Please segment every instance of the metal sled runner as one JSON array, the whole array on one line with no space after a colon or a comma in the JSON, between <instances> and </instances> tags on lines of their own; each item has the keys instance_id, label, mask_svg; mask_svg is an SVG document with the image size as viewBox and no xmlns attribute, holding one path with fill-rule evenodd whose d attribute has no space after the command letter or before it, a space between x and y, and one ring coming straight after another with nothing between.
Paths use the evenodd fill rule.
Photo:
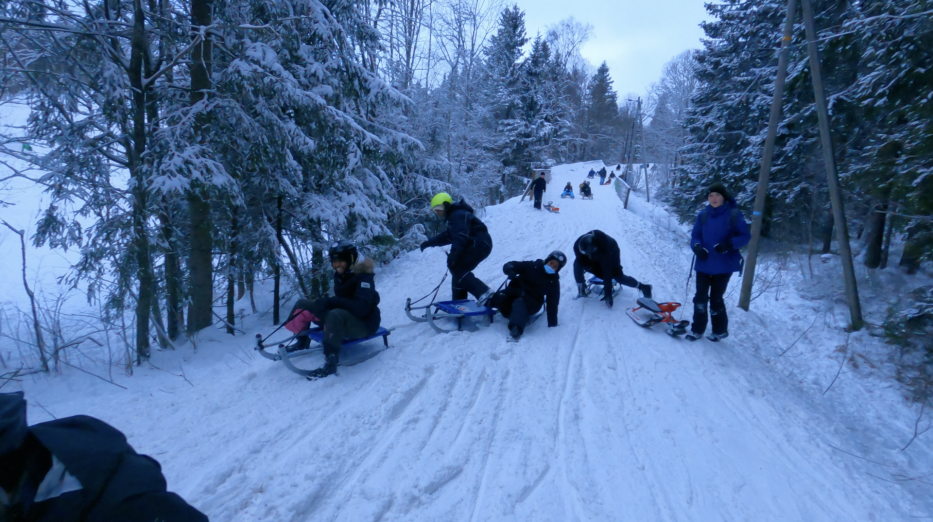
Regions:
<instances>
[{"instance_id":1,"label":"metal sled runner","mask_svg":"<svg viewBox=\"0 0 933 522\"><path fill-rule=\"evenodd\" d=\"M683 320L677 320L673 318L672 313L682 305L674 302L657 303L650 298L642 297L637 300L638 307L626 310L626 314L637 324L645 328L650 328L657 324L661 323L665 323L665 332L673 337L677 337L685 333L689 325L689 321Z\"/></svg>"},{"instance_id":2,"label":"metal sled runner","mask_svg":"<svg viewBox=\"0 0 933 522\"><path fill-rule=\"evenodd\" d=\"M587 289L592 297L599 297L603 295L605 291L605 284L604 280L593 275L587 282ZM613 298L621 291L622 285L613 280L611 283Z\"/></svg>"},{"instance_id":3,"label":"metal sled runner","mask_svg":"<svg viewBox=\"0 0 933 522\"><path fill-rule=\"evenodd\" d=\"M318 327L305 332L295 335L280 342L276 353L271 353L267 351L261 335L257 334L257 341L256 348L263 357L273 361L282 361L289 370L299 375L307 377L313 369L306 370L297 367L292 363L291 359L307 355L323 353L323 342L324 331L322 327ZM364 338L348 340L342 343L341 354L341 366L351 366L363 362L389 348L388 340L391 330L380 327L374 335ZM383 338L383 348L370 351L354 357L345 358L343 353L346 348L358 345L379 337ZM291 342L306 336L312 340L318 344L302 350L290 350L295 344Z\"/></svg>"},{"instance_id":4,"label":"metal sled runner","mask_svg":"<svg viewBox=\"0 0 933 522\"><path fill-rule=\"evenodd\" d=\"M448 333L462 330L464 326L464 318L487 316L490 325L493 321L493 317L497 312L493 309L480 306L473 300L468 299L436 302L423 306L413 307L410 298L406 301L405 312L412 321L419 322L428 322L433 329L441 333ZM456 319L457 329L449 329L441 327L437 322L448 319ZM413 311L424 310L423 315L418 315Z\"/></svg>"}]
</instances>

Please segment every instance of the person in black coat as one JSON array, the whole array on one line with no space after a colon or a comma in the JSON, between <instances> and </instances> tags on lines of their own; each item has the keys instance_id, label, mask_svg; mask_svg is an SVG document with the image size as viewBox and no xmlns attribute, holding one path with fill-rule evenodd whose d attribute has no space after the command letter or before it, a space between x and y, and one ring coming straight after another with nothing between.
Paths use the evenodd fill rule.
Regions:
<instances>
[{"instance_id":1,"label":"person in black coat","mask_svg":"<svg viewBox=\"0 0 933 522\"><path fill-rule=\"evenodd\" d=\"M514 341L520 338L531 317L545 305L548 321L548 327L557 327L560 293L559 272L566 264L567 258L561 251L554 251L543 260L529 261L510 261L503 266L503 272L509 277L509 282L504 290L495 294L490 302L492 307L498 309L502 315L509 319L509 332Z\"/></svg>"},{"instance_id":2,"label":"person in black coat","mask_svg":"<svg viewBox=\"0 0 933 522\"><path fill-rule=\"evenodd\" d=\"M150 457L136 453L122 433L104 422L89 416L74 416L28 426L26 419L26 403L22 392L0 394L0 520L12 522L207 522L208 518L175 494L167 491L167 485L158 462Z\"/></svg>"},{"instance_id":3,"label":"person in black coat","mask_svg":"<svg viewBox=\"0 0 933 522\"><path fill-rule=\"evenodd\" d=\"M468 294L474 296L480 306L484 306L493 293L486 284L475 276L472 272L478 265L490 255L493 245L492 240L484 223L474 215L473 208L464 201L453 203L451 197L445 193L441 193L432 198L432 211L447 222L447 230L420 244L421 252L430 247L452 245L447 260L447 265L452 277L452 300L468 299Z\"/></svg>"},{"instance_id":4,"label":"person in black coat","mask_svg":"<svg viewBox=\"0 0 933 522\"><path fill-rule=\"evenodd\" d=\"M351 241L339 241L328 250L334 274L334 295L313 300L301 299L294 306L285 325L286 329L297 334L307 329L312 323L324 326L323 343L326 364L310 373L309 378L315 379L334 374L339 363L339 354L343 341L370 337L378 331L381 320L381 313L379 309L380 297L375 287L374 272L375 262L367 257L359 262L359 252ZM299 337L295 350L309 347L310 337Z\"/></svg>"},{"instance_id":5,"label":"person in black coat","mask_svg":"<svg viewBox=\"0 0 933 522\"><path fill-rule=\"evenodd\" d=\"M620 250L616 240L599 230L593 230L579 237L574 245L575 260L574 265L574 276L581 297L588 295L583 272L588 272L604 280L604 300L610 309L613 305L613 299L611 287L613 280L623 285L636 288L646 297L651 297L651 285L641 283L632 277L624 274L620 261Z\"/></svg>"},{"instance_id":6,"label":"person in black coat","mask_svg":"<svg viewBox=\"0 0 933 522\"><path fill-rule=\"evenodd\" d=\"M543 194L546 190L546 185L545 172L541 172L538 178L532 182L532 186L534 202L534 208L541 210L542 206L542 202Z\"/></svg>"},{"instance_id":7,"label":"person in black coat","mask_svg":"<svg viewBox=\"0 0 933 522\"><path fill-rule=\"evenodd\" d=\"M600 185L605 185L606 183L607 171L605 167L603 167L599 170L598 174L600 178Z\"/></svg>"}]
</instances>

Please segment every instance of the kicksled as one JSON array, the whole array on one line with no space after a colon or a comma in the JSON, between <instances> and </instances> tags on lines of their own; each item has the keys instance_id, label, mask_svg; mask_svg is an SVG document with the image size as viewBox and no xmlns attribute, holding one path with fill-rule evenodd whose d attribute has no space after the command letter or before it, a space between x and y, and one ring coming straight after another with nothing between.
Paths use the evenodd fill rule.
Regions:
<instances>
[{"instance_id":1,"label":"kicksled","mask_svg":"<svg viewBox=\"0 0 933 522\"><path fill-rule=\"evenodd\" d=\"M413 306L410 298L406 300L405 312L412 321L419 322L426 322L436 331L440 333L448 333L456 331L462 331L465 327L469 332L477 329L473 322L466 319L481 318L487 318L488 324L493 324L493 316L497 313L494 309L478 305L476 301L468 299L436 302L422 306ZM456 328L451 328L447 326L452 320L456 322Z\"/></svg>"},{"instance_id":2,"label":"kicksled","mask_svg":"<svg viewBox=\"0 0 933 522\"><path fill-rule=\"evenodd\" d=\"M682 305L680 303L672 302L658 303L651 299L646 297L642 297L637 299L638 306L630 309L626 309L626 314L638 325L645 328L650 328L658 324L664 324L664 332L673 337L678 337L686 333L688 327L690 322L686 320L677 320L673 318L672 313Z\"/></svg>"},{"instance_id":3,"label":"kicksled","mask_svg":"<svg viewBox=\"0 0 933 522\"><path fill-rule=\"evenodd\" d=\"M267 351L266 341L258 333L256 337L257 343L255 348L263 357L275 362L282 361L290 371L307 378L313 369L303 369L294 365L292 360L301 357L314 354L323 354L323 338L324 332L322 327L317 327L295 335L278 342L268 343L272 345L278 345L275 352ZM366 338L348 340L342 343L339 366L346 367L359 364L374 357L389 348L388 340L391 330L381 327L374 335ZM296 350L299 338L307 336L311 342L308 348ZM366 342L382 337L383 346L374 345Z\"/></svg>"}]
</instances>

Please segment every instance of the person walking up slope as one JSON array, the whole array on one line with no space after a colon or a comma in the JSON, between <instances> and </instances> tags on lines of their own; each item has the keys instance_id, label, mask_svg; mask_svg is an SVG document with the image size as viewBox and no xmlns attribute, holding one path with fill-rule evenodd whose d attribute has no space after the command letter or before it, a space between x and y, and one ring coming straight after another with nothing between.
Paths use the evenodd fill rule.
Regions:
<instances>
[{"instance_id":1,"label":"person walking up slope","mask_svg":"<svg viewBox=\"0 0 933 522\"><path fill-rule=\"evenodd\" d=\"M715 342L728 337L728 317L723 297L732 274L741 270L743 261L738 249L747 245L750 239L749 228L736 203L722 183L714 183L708 190L708 206L699 213L692 232L691 247L696 256L695 267L696 273L696 294L694 298L694 315L691 331L684 337L692 342L697 340L704 334L710 315L712 324L712 334L706 338Z\"/></svg>"},{"instance_id":2,"label":"person walking up slope","mask_svg":"<svg viewBox=\"0 0 933 522\"><path fill-rule=\"evenodd\" d=\"M623 285L636 288L646 297L651 297L652 286L641 283L632 277L624 274L620 261L620 250L617 242L611 237L599 230L593 230L579 237L574 245L575 260L574 265L574 275L579 291L578 297L584 297L588 294L584 278L584 272L588 272L604 280L605 287L603 300L610 309L613 305L612 284L613 279Z\"/></svg>"},{"instance_id":3,"label":"person walking up slope","mask_svg":"<svg viewBox=\"0 0 933 522\"><path fill-rule=\"evenodd\" d=\"M540 210L541 210L542 206L542 200L543 194L546 190L547 183L545 177L545 172L541 172L539 177L532 182L532 186L534 201L534 208Z\"/></svg>"},{"instance_id":4,"label":"person walking up slope","mask_svg":"<svg viewBox=\"0 0 933 522\"><path fill-rule=\"evenodd\" d=\"M451 196L443 192L436 195L431 202L431 209L439 218L447 221L447 229L443 232L419 245L422 253L426 248L451 245L451 249L447 259L447 265L452 277L452 300L462 300L473 294L480 306L484 306L493 293L486 284L475 276L472 272L491 252L493 245L492 240L484 223L474 215L473 208L464 201L453 203Z\"/></svg>"},{"instance_id":5,"label":"person walking up slope","mask_svg":"<svg viewBox=\"0 0 933 522\"><path fill-rule=\"evenodd\" d=\"M509 330L512 340L518 340L522 335L531 317L539 311L542 306L546 306L548 327L557 327L558 311L560 296L559 272L566 264L568 258L560 251L553 251L544 260L528 261L510 261L503 266L503 271L509 279L507 287L492 298L490 304L509 319Z\"/></svg>"}]
</instances>

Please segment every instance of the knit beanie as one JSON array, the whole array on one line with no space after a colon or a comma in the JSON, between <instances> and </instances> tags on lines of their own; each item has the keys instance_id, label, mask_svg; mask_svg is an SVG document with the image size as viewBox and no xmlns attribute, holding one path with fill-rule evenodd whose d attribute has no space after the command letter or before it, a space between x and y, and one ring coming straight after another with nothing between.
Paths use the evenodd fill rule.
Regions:
<instances>
[{"instance_id":1,"label":"knit beanie","mask_svg":"<svg viewBox=\"0 0 933 522\"><path fill-rule=\"evenodd\" d=\"M721 195L727 201L731 200L731 196L726 188L722 182L716 182L711 185L708 190L708 195L711 193L717 193Z\"/></svg>"}]
</instances>

